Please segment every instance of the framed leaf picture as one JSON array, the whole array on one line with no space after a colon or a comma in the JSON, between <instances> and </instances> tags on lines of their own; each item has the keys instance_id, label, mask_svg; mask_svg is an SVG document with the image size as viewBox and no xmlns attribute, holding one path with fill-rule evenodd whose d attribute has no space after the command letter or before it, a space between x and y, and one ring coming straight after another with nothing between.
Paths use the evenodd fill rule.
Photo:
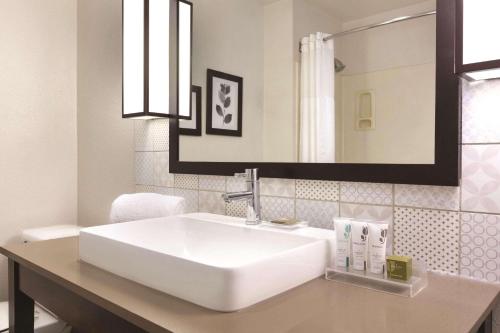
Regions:
<instances>
[{"instance_id":1,"label":"framed leaf picture","mask_svg":"<svg viewBox=\"0 0 500 333\"><path fill-rule=\"evenodd\" d=\"M242 119L243 85L243 78L209 69L207 71L207 99L206 134L234 136L242 137Z\"/></svg>"}]
</instances>

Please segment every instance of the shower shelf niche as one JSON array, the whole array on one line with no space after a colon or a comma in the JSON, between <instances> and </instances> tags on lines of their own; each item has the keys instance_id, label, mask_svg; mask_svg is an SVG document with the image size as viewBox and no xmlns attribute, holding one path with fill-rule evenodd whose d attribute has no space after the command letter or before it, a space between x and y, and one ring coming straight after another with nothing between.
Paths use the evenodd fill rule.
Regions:
<instances>
[{"instance_id":1,"label":"shower shelf niche","mask_svg":"<svg viewBox=\"0 0 500 333\"><path fill-rule=\"evenodd\" d=\"M366 91L361 91L356 94L356 130L364 131L365 130L375 130L375 120L374 99L374 95L373 91L369 90L364 90Z\"/></svg>"}]
</instances>

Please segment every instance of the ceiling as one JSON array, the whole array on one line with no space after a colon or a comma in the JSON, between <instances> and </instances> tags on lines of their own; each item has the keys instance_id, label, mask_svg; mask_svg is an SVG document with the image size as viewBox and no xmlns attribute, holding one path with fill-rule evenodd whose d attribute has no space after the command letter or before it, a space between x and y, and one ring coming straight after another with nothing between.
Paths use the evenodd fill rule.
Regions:
<instances>
[{"instance_id":1,"label":"ceiling","mask_svg":"<svg viewBox=\"0 0 500 333\"><path fill-rule=\"evenodd\" d=\"M338 18L344 21L354 20L364 18L373 15L407 6L409 6L424 2L426 0L304 0L328 11ZM258 0L264 5L279 1L281 0Z\"/></svg>"}]
</instances>

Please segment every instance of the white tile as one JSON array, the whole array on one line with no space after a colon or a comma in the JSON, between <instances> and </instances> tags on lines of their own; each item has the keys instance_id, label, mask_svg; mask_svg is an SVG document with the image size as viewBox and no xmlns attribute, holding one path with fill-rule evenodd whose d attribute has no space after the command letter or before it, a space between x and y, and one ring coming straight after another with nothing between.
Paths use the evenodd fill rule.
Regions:
<instances>
[{"instance_id":1,"label":"white tile","mask_svg":"<svg viewBox=\"0 0 500 333\"><path fill-rule=\"evenodd\" d=\"M136 185L135 188L135 192L138 193L155 193L155 186L151 185Z\"/></svg>"},{"instance_id":2,"label":"white tile","mask_svg":"<svg viewBox=\"0 0 500 333\"><path fill-rule=\"evenodd\" d=\"M166 195L171 195L171 196L175 195L174 193L174 189L165 187L149 185L136 185L135 189L136 193L156 193Z\"/></svg>"},{"instance_id":3,"label":"white tile","mask_svg":"<svg viewBox=\"0 0 500 333\"><path fill-rule=\"evenodd\" d=\"M174 179L174 174L169 173L169 152L155 152L154 182L155 186L168 187L174 187L175 180Z\"/></svg>"},{"instance_id":4,"label":"white tile","mask_svg":"<svg viewBox=\"0 0 500 333\"><path fill-rule=\"evenodd\" d=\"M174 190L174 194L175 196L179 196L185 198L186 202L186 213L191 213L198 212L199 210L199 194L197 190L182 189L176 188Z\"/></svg>"},{"instance_id":5,"label":"white tile","mask_svg":"<svg viewBox=\"0 0 500 333\"><path fill-rule=\"evenodd\" d=\"M296 180L296 197L302 199L316 200L337 201L339 200L339 183L331 181L311 180Z\"/></svg>"},{"instance_id":6,"label":"white tile","mask_svg":"<svg viewBox=\"0 0 500 333\"><path fill-rule=\"evenodd\" d=\"M463 79L462 86L462 139L463 143L500 143L500 114L498 106L500 105L500 80L494 80L478 82L468 82Z\"/></svg>"},{"instance_id":7,"label":"white tile","mask_svg":"<svg viewBox=\"0 0 500 333\"><path fill-rule=\"evenodd\" d=\"M462 151L462 211L490 213L500 213L500 145L464 145Z\"/></svg>"},{"instance_id":8,"label":"white tile","mask_svg":"<svg viewBox=\"0 0 500 333\"><path fill-rule=\"evenodd\" d=\"M339 216L339 202L325 201L297 200L296 203L296 218L305 221L309 222L309 225L313 227L328 229L333 229L333 218Z\"/></svg>"},{"instance_id":9,"label":"white tile","mask_svg":"<svg viewBox=\"0 0 500 333\"><path fill-rule=\"evenodd\" d=\"M226 177L222 176L214 176L200 175L199 178L199 189L202 190L212 191L225 192L226 190Z\"/></svg>"},{"instance_id":10,"label":"white tile","mask_svg":"<svg viewBox=\"0 0 500 333\"><path fill-rule=\"evenodd\" d=\"M169 187L165 187L155 186L154 190L154 194L155 193L166 195L173 196L175 195L175 192L174 188Z\"/></svg>"},{"instance_id":11,"label":"white tile","mask_svg":"<svg viewBox=\"0 0 500 333\"><path fill-rule=\"evenodd\" d=\"M391 224L393 220L393 210L392 206L377 206L361 204L354 204L340 203L340 216L342 217L353 218L383 222Z\"/></svg>"},{"instance_id":12,"label":"white tile","mask_svg":"<svg viewBox=\"0 0 500 333\"><path fill-rule=\"evenodd\" d=\"M233 201L235 202L228 203L226 206L226 214L229 216L237 217L246 218L247 210L247 202L245 201Z\"/></svg>"},{"instance_id":13,"label":"white tile","mask_svg":"<svg viewBox=\"0 0 500 333\"><path fill-rule=\"evenodd\" d=\"M446 210L459 210L459 187L431 186L405 185L395 185L395 205L422 208L428 208Z\"/></svg>"},{"instance_id":14,"label":"white tile","mask_svg":"<svg viewBox=\"0 0 500 333\"><path fill-rule=\"evenodd\" d=\"M144 120L134 120L134 129L135 151L138 152L153 151L153 140L148 129L148 121Z\"/></svg>"},{"instance_id":15,"label":"white tile","mask_svg":"<svg viewBox=\"0 0 500 333\"><path fill-rule=\"evenodd\" d=\"M135 151L143 152L160 151L168 151L169 147L169 124L168 119L157 119L153 120L134 120L134 129Z\"/></svg>"},{"instance_id":16,"label":"white tile","mask_svg":"<svg viewBox=\"0 0 500 333\"><path fill-rule=\"evenodd\" d=\"M485 280L492 282L500 282L500 215L465 213L461 213L461 243L460 274L478 279Z\"/></svg>"},{"instance_id":17,"label":"white tile","mask_svg":"<svg viewBox=\"0 0 500 333\"><path fill-rule=\"evenodd\" d=\"M135 152L135 176L136 184L141 185L154 185L155 181L154 164L155 166L155 154L152 152Z\"/></svg>"},{"instance_id":18,"label":"white tile","mask_svg":"<svg viewBox=\"0 0 500 333\"><path fill-rule=\"evenodd\" d=\"M201 212L217 214L224 215L226 212L226 205L224 201L221 196L224 193L220 192L216 192L200 191L199 194L199 211Z\"/></svg>"},{"instance_id":19,"label":"white tile","mask_svg":"<svg viewBox=\"0 0 500 333\"><path fill-rule=\"evenodd\" d=\"M268 220L268 221L280 218L295 218L295 204L294 199L275 197L268 197L262 196L261 199L262 216L264 220Z\"/></svg>"},{"instance_id":20,"label":"white tile","mask_svg":"<svg viewBox=\"0 0 500 333\"><path fill-rule=\"evenodd\" d=\"M152 138L153 150L158 152L161 151L169 151L169 119L156 119L150 121L150 129L152 133Z\"/></svg>"},{"instance_id":21,"label":"white tile","mask_svg":"<svg viewBox=\"0 0 500 333\"><path fill-rule=\"evenodd\" d=\"M175 174L174 179L174 183L176 188L197 190L199 185L199 176L197 175L185 174Z\"/></svg>"},{"instance_id":22,"label":"white tile","mask_svg":"<svg viewBox=\"0 0 500 333\"><path fill-rule=\"evenodd\" d=\"M226 177L226 191L229 192L235 192L246 191L247 187L246 182L244 178L239 178L232 176L228 176L230 177Z\"/></svg>"},{"instance_id":23,"label":"white tile","mask_svg":"<svg viewBox=\"0 0 500 333\"><path fill-rule=\"evenodd\" d=\"M295 197L295 180L286 179L262 178L260 178L260 189L261 195L269 196L284 197Z\"/></svg>"},{"instance_id":24,"label":"white tile","mask_svg":"<svg viewBox=\"0 0 500 333\"><path fill-rule=\"evenodd\" d=\"M458 273L459 259L459 212L430 210L408 208L396 208L394 220L394 250L396 255L407 255L426 263L428 269L442 271L454 274Z\"/></svg>"},{"instance_id":25,"label":"white tile","mask_svg":"<svg viewBox=\"0 0 500 333\"><path fill-rule=\"evenodd\" d=\"M372 204L389 205L393 204L392 184L366 183L342 182L340 185L340 202L361 203Z\"/></svg>"}]
</instances>

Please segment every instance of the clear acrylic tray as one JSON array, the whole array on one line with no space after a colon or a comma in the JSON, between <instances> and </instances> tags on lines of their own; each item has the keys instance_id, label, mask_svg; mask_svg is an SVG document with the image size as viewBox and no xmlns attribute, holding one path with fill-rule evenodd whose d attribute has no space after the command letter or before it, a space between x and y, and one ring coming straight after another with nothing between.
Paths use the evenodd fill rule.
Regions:
<instances>
[{"instance_id":1,"label":"clear acrylic tray","mask_svg":"<svg viewBox=\"0 0 500 333\"><path fill-rule=\"evenodd\" d=\"M408 297L414 297L427 286L427 271L424 263L414 262L412 267L413 275L409 281L404 281L387 278L386 274L376 274L365 271L358 271L351 268L336 267L326 268L325 279L353 285L386 293Z\"/></svg>"}]
</instances>

